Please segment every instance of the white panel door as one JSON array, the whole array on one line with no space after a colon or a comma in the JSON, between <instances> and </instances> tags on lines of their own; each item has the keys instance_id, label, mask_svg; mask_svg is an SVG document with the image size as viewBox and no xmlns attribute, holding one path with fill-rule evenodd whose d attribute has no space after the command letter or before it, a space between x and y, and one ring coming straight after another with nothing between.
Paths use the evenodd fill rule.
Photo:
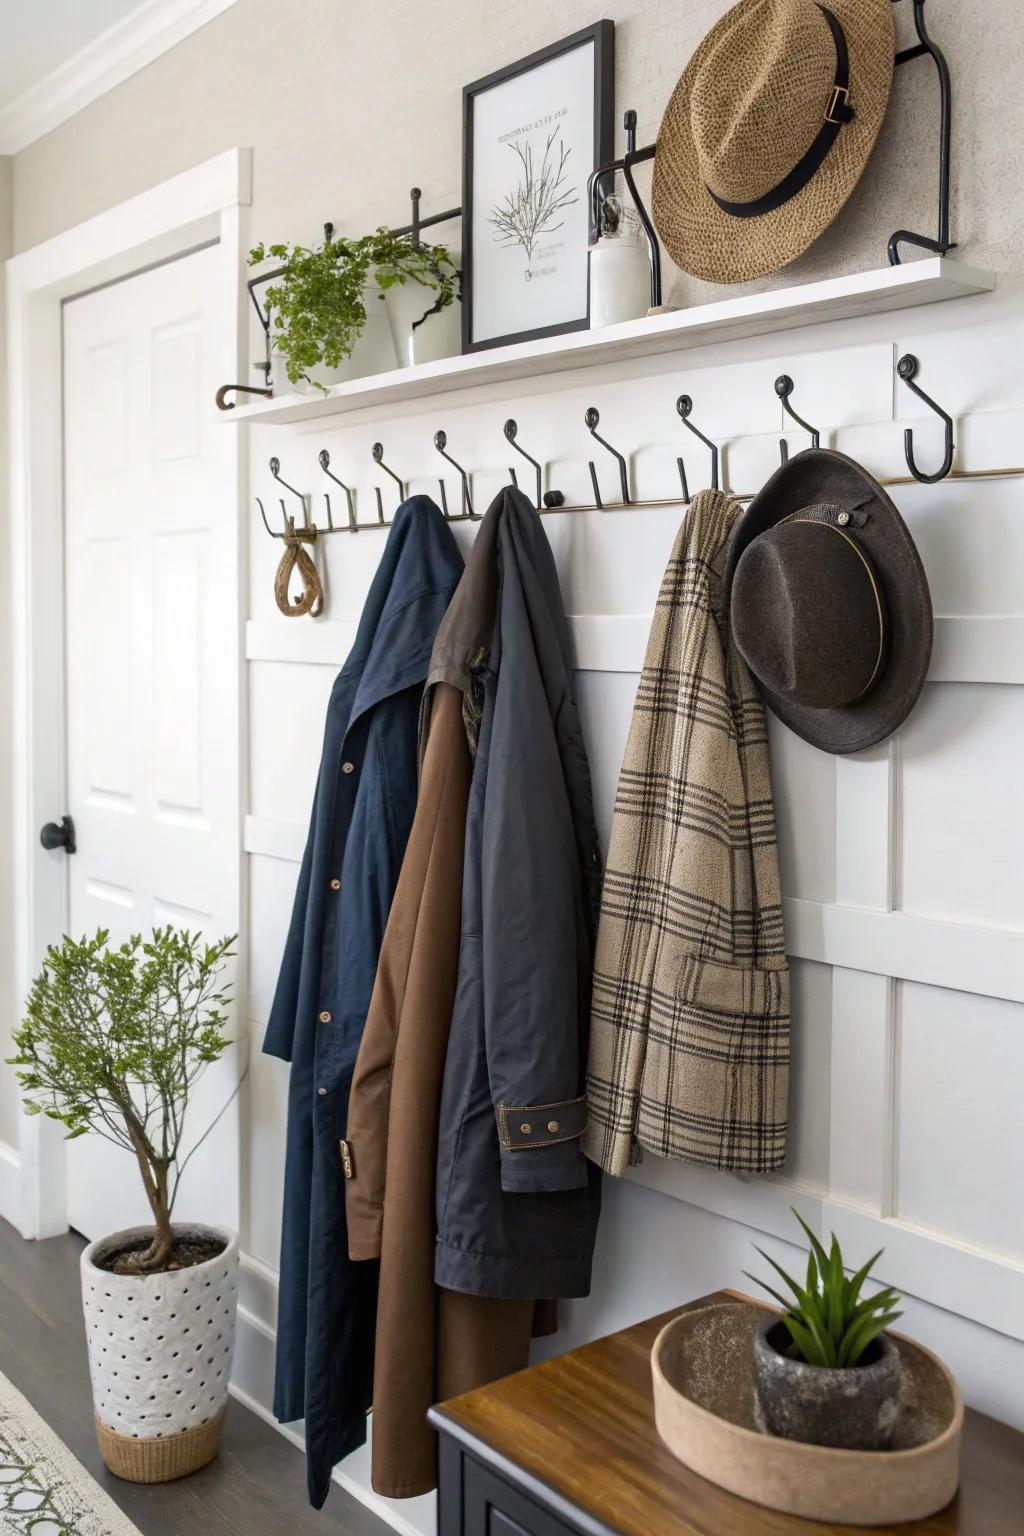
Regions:
<instances>
[{"instance_id":1,"label":"white panel door","mask_svg":"<svg viewBox=\"0 0 1024 1536\"><path fill-rule=\"evenodd\" d=\"M237 931L239 918L238 567L232 444L210 408L225 358L225 324L215 248L208 248L67 303L64 314L67 759L70 811L77 831L77 852L68 860L70 930L77 936L108 927L114 940L170 922L214 937ZM149 1218L134 1159L95 1135L68 1144L68 1222L89 1237ZM176 1214L238 1224L238 1119L232 1104L187 1170ZM239 1066L233 1052L205 1077L195 1102L185 1143L196 1139L230 1094Z\"/></svg>"}]
</instances>

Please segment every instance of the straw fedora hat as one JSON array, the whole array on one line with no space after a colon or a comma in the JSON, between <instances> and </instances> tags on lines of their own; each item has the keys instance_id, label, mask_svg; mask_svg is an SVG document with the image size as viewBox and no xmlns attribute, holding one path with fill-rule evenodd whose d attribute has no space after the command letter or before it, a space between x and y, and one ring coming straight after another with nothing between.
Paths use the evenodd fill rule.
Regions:
<instances>
[{"instance_id":1,"label":"straw fedora hat","mask_svg":"<svg viewBox=\"0 0 1024 1536\"><path fill-rule=\"evenodd\" d=\"M883 488L857 462L832 450L810 449L795 456L772 476L735 526L728 550L724 580L731 638L747 664L766 705L793 731L824 751L843 754L863 749L889 736L909 714L922 690L931 654L933 627L931 600L924 569L907 526Z\"/></svg>"},{"instance_id":2,"label":"straw fedora hat","mask_svg":"<svg viewBox=\"0 0 1024 1536\"><path fill-rule=\"evenodd\" d=\"M705 37L684 71L667 106L658 135L653 178L653 214L658 233L675 263L691 275L717 282L736 282L763 276L794 261L826 230L844 205L866 165L886 113L892 82L895 42L891 0L740 0Z\"/></svg>"}]
</instances>

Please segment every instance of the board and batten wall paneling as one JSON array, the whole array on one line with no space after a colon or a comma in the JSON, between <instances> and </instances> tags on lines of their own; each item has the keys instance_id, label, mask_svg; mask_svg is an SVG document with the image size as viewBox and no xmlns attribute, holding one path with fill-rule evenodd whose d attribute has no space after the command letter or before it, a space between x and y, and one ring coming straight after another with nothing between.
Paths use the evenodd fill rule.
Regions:
<instances>
[{"instance_id":1,"label":"board and batten wall paneling","mask_svg":"<svg viewBox=\"0 0 1024 1536\"><path fill-rule=\"evenodd\" d=\"M820 753L772 720L770 735L793 990L792 1141L787 1169L765 1180L647 1159L623 1181L609 1181L592 1298L566 1306L564 1327L546 1349L560 1349L724 1281L742 1286L758 1241L783 1262L794 1262L792 1206L840 1237L853 1257L885 1246L881 1276L908 1292L906 1326L949 1357L971 1401L1024 1425L1024 1220L1019 1203L1021 1075L1024 1071L1024 927L1013 784L1024 741L1024 479L902 487L894 493L920 545L936 600L936 644L928 682L916 712L896 737L850 759ZM739 490L753 488L776 465L784 422L771 382L784 369L801 380L800 404L834 447L854 453L880 476L902 470L902 424L913 423L922 461L940 446L930 422L908 408L892 377L898 350L928 351L935 394L955 407L965 464L1012 463L1024 418L1024 398L1004 363L1024 332L1024 303L1018 293L991 295L999 319L979 300L948 307L941 332L926 315L859 321L853 345L835 326L750 347L719 346L641 370L612 365L545 381L544 399L509 388L415 403L386 422L387 457L417 490L438 495L432 432L443 424L482 509L505 477L500 422L515 414L522 439L546 464L546 484L588 500L586 405L598 402L610 440L628 447L637 495L670 495L679 451L694 487L707 481L707 454L681 437L672 405L683 388L695 396ZM251 805L244 832L252 870L251 988L255 1044L268 1012L304 833L328 690L347 649L385 535L368 528L317 548L331 599L319 623L283 621L273 607L272 580L279 549L256 526L250 550L251 596L246 642L252 718ZM546 516L571 625L600 836L605 841L657 588L683 509L672 507ZM369 447L386 429L376 414L252 431L253 493L271 496L266 460L273 451L316 510L323 487L315 457L322 446L355 486L359 517L372 520L377 473ZM253 1262L245 1302L265 1329L271 1326L280 1172L258 1145L247 1239ZM281 1135L286 1074L278 1062L263 1062L253 1089L254 1134ZM972 355L979 327L1006 387L979 413L958 364L962 342ZM615 466L602 453L596 467L611 495ZM792 450L805 440L798 428L784 428ZM461 525L455 536L468 549L474 530ZM455 506L459 487L449 471L448 498Z\"/></svg>"}]
</instances>

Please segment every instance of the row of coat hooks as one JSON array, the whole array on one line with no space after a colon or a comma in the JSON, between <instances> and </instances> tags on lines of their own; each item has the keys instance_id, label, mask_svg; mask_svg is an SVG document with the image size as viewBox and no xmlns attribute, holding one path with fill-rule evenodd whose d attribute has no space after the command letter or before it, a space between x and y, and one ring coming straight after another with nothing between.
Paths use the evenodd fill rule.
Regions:
<instances>
[{"instance_id":1,"label":"row of coat hooks","mask_svg":"<svg viewBox=\"0 0 1024 1536\"><path fill-rule=\"evenodd\" d=\"M682 456L676 460L682 495L638 502L631 493L627 459L598 429L602 418L593 405L585 411L584 422L591 437L615 460L618 473L618 500L608 501L603 498L595 460L588 463L594 501L586 506L567 506L561 491L543 490L543 466L518 442L518 425L514 417L504 421L504 440L532 467L535 485L533 502L538 512L639 508L691 502L691 495ZM297 524L281 496L283 527L278 533L271 527L262 499L256 498L266 532L273 538L305 543L321 536L389 525L380 486L375 487L376 521L363 524L357 519L354 488L335 474L327 448L317 455L321 471L345 494L345 521L335 522L330 492L324 491L326 526L310 521L308 497L284 478L278 457L269 460L270 476L300 502L302 521ZM951 473L954 455L953 418L915 382L918 360L908 353L897 362L897 375L944 423L944 456L939 468L928 473L916 464L912 427L904 430L904 451L911 478L922 483L935 483ZM442 513L450 522L479 520L481 514L474 509L469 473L448 449L447 433L439 429L433 439L435 450L458 473L461 490L459 511L450 511L444 476L438 476ZM689 394L679 395L674 406L683 426L706 446L710 455L710 487L720 489L720 447L692 421L693 401ZM791 402L795 386L791 376L782 373L773 385L786 414L809 434L813 447L820 446L820 431L795 411ZM406 480L385 461L383 443L375 442L371 450L374 463L396 484L398 503L406 497ZM784 437L780 443L781 463L788 462L789 446ZM509 467L510 482L518 487L517 469ZM882 484L909 483L901 479Z\"/></svg>"}]
</instances>

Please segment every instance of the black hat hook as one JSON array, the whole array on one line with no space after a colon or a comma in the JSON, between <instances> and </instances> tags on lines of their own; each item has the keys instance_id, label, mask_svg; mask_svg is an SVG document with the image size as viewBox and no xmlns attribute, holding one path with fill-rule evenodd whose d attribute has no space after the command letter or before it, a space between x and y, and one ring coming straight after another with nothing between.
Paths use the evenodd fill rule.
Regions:
<instances>
[{"instance_id":1,"label":"black hat hook","mask_svg":"<svg viewBox=\"0 0 1024 1536\"><path fill-rule=\"evenodd\" d=\"M330 468L330 455L328 449L322 449L318 456L318 461L323 472L344 491L346 497L348 521L348 531L359 532L359 525L356 519L353 489L343 482L339 478ZM329 493L324 492L328 523L328 531L332 532L337 531L333 523L330 497Z\"/></svg>"},{"instance_id":2,"label":"black hat hook","mask_svg":"<svg viewBox=\"0 0 1024 1536\"><path fill-rule=\"evenodd\" d=\"M788 375L784 374L776 378L774 386L777 395L781 401L785 412L811 435L811 445L815 448L820 447L820 431L795 412L790 403L790 397L794 389L794 380ZM786 464L789 456L788 443L784 437L780 443L780 456L782 464Z\"/></svg>"},{"instance_id":3,"label":"black hat hook","mask_svg":"<svg viewBox=\"0 0 1024 1536\"><path fill-rule=\"evenodd\" d=\"M460 477L462 509L457 517L450 516L448 509L446 491L443 477L439 480L443 514L449 521L476 520L472 502L469 475L447 450L447 437L445 431L439 430L434 435L434 446L441 456L456 469Z\"/></svg>"},{"instance_id":4,"label":"black hat hook","mask_svg":"<svg viewBox=\"0 0 1024 1536\"><path fill-rule=\"evenodd\" d=\"M709 448L711 455L711 487L716 490L720 488L719 475L719 450L716 444L689 420L693 407L692 397L683 393L676 400L676 410L684 426ZM688 504L691 499L687 482L684 463L682 457L677 457L677 467L679 472L684 501Z\"/></svg>"},{"instance_id":5,"label":"black hat hook","mask_svg":"<svg viewBox=\"0 0 1024 1536\"><path fill-rule=\"evenodd\" d=\"M589 407L585 413L585 423L592 437L606 449L617 461L619 472L621 501L623 505L631 505L628 477L628 471L625 459L621 453L603 437L596 430L600 422L600 412L594 407ZM593 461L589 461L589 468L594 496L595 505L599 508L603 507L596 469Z\"/></svg>"},{"instance_id":6,"label":"black hat hook","mask_svg":"<svg viewBox=\"0 0 1024 1536\"><path fill-rule=\"evenodd\" d=\"M919 365L917 358L909 352L900 358L896 366L896 373L907 385L944 423L944 455L942 465L935 473L924 473L916 465L913 450L913 429L908 427L904 431L905 458L910 472L917 481L928 484L935 483L947 476L952 468L955 448L953 421L949 414L914 381Z\"/></svg>"},{"instance_id":7,"label":"black hat hook","mask_svg":"<svg viewBox=\"0 0 1024 1536\"><path fill-rule=\"evenodd\" d=\"M371 452L373 459L396 483L399 490L400 500L404 500L406 493L404 483L400 476L383 461L383 443L375 442L372 446ZM379 487L375 487L378 521L379 526L386 526L386 521L384 517L381 492Z\"/></svg>"}]
</instances>

